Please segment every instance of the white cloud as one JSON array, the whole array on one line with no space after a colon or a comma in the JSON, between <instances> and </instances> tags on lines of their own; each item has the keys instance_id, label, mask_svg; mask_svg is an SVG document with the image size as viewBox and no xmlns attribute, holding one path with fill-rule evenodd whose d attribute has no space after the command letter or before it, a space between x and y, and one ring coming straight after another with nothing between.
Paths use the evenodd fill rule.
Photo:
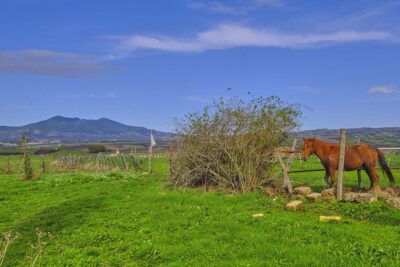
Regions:
<instances>
[{"instance_id":1,"label":"white cloud","mask_svg":"<svg viewBox=\"0 0 400 267\"><path fill-rule=\"evenodd\" d=\"M147 49L175 52L201 52L206 50L219 49L226 49L238 47L268 47L291 48L303 48L352 42L371 41L379 41L391 39L391 34L386 32L372 31L361 32L355 31L343 31L328 33L295 34L269 30L246 27L241 25L227 24L223 24L207 31L198 33L192 38L175 38L166 36L138 35L120 37L121 42L119 48L124 52L131 52L136 50Z\"/></svg>"},{"instance_id":2,"label":"white cloud","mask_svg":"<svg viewBox=\"0 0 400 267\"><path fill-rule=\"evenodd\" d=\"M380 86L376 86L372 87L368 90L368 94L389 94L400 93L400 89L393 86L387 86L384 85Z\"/></svg>"},{"instance_id":3,"label":"white cloud","mask_svg":"<svg viewBox=\"0 0 400 267\"><path fill-rule=\"evenodd\" d=\"M283 2L280 0L248 0L243 4L239 1L232 1L230 5L219 2L204 3L198 2L190 2L188 6L193 9L202 10L212 13L226 14L235 15L241 15L265 6L270 7L274 7L274 8L282 6Z\"/></svg>"},{"instance_id":4,"label":"white cloud","mask_svg":"<svg viewBox=\"0 0 400 267\"><path fill-rule=\"evenodd\" d=\"M257 5L261 6L265 6L276 7L281 6L283 5L283 1L279 0L256 0L253 2Z\"/></svg>"},{"instance_id":5,"label":"white cloud","mask_svg":"<svg viewBox=\"0 0 400 267\"><path fill-rule=\"evenodd\" d=\"M0 72L15 73L26 73L40 75L67 77L92 77L100 73L114 70L110 68L99 64L99 60L97 57L68 53L56 52L45 50L20 50L18 51L0 51Z\"/></svg>"},{"instance_id":6,"label":"white cloud","mask_svg":"<svg viewBox=\"0 0 400 267\"><path fill-rule=\"evenodd\" d=\"M228 6L219 2L215 2L208 4L206 4L198 2L193 2L189 4L189 8L200 10L205 10L212 13L232 14L242 14L243 12L244 11L239 8L230 6Z\"/></svg>"}]
</instances>

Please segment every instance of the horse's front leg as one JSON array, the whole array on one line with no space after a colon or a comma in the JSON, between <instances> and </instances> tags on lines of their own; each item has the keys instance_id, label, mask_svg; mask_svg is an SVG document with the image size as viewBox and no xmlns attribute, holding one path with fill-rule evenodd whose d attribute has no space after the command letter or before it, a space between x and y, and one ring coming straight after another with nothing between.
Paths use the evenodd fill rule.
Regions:
<instances>
[{"instance_id":1,"label":"horse's front leg","mask_svg":"<svg viewBox=\"0 0 400 267\"><path fill-rule=\"evenodd\" d=\"M335 168L329 168L330 183L330 187L333 188L335 187Z\"/></svg>"}]
</instances>

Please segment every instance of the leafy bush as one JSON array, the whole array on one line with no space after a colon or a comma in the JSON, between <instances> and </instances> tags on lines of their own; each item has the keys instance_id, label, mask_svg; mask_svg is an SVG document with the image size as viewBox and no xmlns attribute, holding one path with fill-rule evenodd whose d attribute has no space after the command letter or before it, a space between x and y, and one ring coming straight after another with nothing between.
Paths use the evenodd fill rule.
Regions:
<instances>
[{"instance_id":1,"label":"leafy bush","mask_svg":"<svg viewBox=\"0 0 400 267\"><path fill-rule=\"evenodd\" d=\"M29 152L27 148L30 140L29 138L30 132L26 133L25 132L21 134L21 139L18 144L22 149L23 151L22 173L22 180L32 180L36 178L32 165L30 152Z\"/></svg>"},{"instance_id":2,"label":"leafy bush","mask_svg":"<svg viewBox=\"0 0 400 267\"><path fill-rule=\"evenodd\" d=\"M297 105L287 104L277 97L260 97L246 101L235 98L226 100L222 98L207 106L200 112L192 112L183 119L177 122L177 132L179 136L173 158L171 181L175 186L192 187L203 186L220 188L243 192L250 191L264 182L270 177L275 164L274 153L275 149L283 144L289 133L300 126L301 108Z\"/></svg>"},{"instance_id":3,"label":"leafy bush","mask_svg":"<svg viewBox=\"0 0 400 267\"><path fill-rule=\"evenodd\" d=\"M89 145L88 148L88 152L91 153L102 153L107 151L106 147L103 145Z\"/></svg>"}]
</instances>

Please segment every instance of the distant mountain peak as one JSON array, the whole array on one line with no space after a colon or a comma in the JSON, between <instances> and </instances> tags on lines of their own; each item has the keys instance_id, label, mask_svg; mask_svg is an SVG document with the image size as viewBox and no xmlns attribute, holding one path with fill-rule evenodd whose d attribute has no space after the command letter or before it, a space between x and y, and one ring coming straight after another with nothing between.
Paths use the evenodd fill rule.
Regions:
<instances>
[{"instance_id":1,"label":"distant mountain peak","mask_svg":"<svg viewBox=\"0 0 400 267\"><path fill-rule=\"evenodd\" d=\"M41 121L41 122L46 121L53 121L62 120L62 121L81 120L80 118L76 117L73 118L61 116L59 115L55 116L54 116L46 120Z\"/></svg>"},{"instance_id":2,"label":"distant mountain peak","mask_svg":"<svg viewBox=\"0 0 400 267\"><path fill-rule=\"evenodd\" d=\"M126 125L107 118L102 118L95 120L91 119L71 118L58 115L45 120L19 127L12 127L0 126L0 142L15 142L20 139L20 135L23 131L32 130L32 139L35 141L57 141L72 142L95 141L109 141L113 140L120 141L141 141L148 140L151 130L144 127ZM170 137L170 133L154 131L156 138L163 139Z\"/></svg>"}]
</instances>

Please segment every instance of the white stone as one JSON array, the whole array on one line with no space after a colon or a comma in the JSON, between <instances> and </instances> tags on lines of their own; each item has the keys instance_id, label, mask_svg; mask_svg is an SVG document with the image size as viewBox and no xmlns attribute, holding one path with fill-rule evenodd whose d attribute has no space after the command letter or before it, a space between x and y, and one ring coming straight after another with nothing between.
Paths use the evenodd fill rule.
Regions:
<instances>
[{"instance_id":1,"label":"white stone","mask_svg":"<svg viewBox=\"0 0 400 267\"><path fill-rule=\"evenodd\" d=\"M332 222L330 221L336 222L340 222L342 218L339 216L320 216L320 222Z\"/></svg>"},{"instance_id":2,"label":"white stone","mask_svg":"<svg viewBox=\"0 0 400 267\"><path fill-rule=\"evenodd\" d=\"M297 211L303 208L304 204L303 201L297 200L289 202L286 206L287 209L293 211Z\"/></svg>"},{"instance_id":3,"label":"white stone","mask_svg":"<svg viewBox=\"0 0 400 267\"><path fill-rule=\"evenodd\" d=\"M356 202L363 203L370 203L378 201L378 197L373 194L369 193L359 193L361 194L357 194L356 198Z\"/></svg>"},{"instance_id":4,"label":"white stone","mask_svg":"<svg viewBox=\"0 0 400 267\"><path fill-rule=\"evenodd\" d=\"M310 187L306 186L299 186L301 187L297 187L294 189L296 193L301 195L305 196L311 193L312 193L312 189Z\"/></svg>"},{"instance_id":5,"label":"white stone","mask_svg":"<svg viewBox=\"0 0 400 267\"><path fill-rule=\"evenodd\" d=\"M306 197L307 199L315 201L316 200L321 199L322 195L319 193L310 193L312 194L308 194Z\"/></svg>"},{"instance_id":6,"label":"white stone","mask_svg":"<svg viewBox=\"0 0 400 267\"><path fill-rule=\"evenodd\" d=\"M347 202L355 202L356 200L356 198L358 194L353 192L347 192L343 194L343 200Z\"/></svg>"},{"instance_id":7,"label":"white stone","mask_svg":"<svg viewBox=\"0 0 400 267\"><path fill-rule=\"evenodd\" d=\"M321 196L323 200L327 200L329 201L335 199L334 188L328 188L330 189L326 189L322 191L321 192Z\"/></svg>"},{"instance_id":8,"label":"white stone","mask_svg":"<svg viewBox=\"0 0 400 267\"><path fill-rule=\"evenodd\" d=\"M400 197L391 197L393 198L389 198L387 201L388 204L392 207L398 209L400 209Z\"/></svg>"}]
</instances>

